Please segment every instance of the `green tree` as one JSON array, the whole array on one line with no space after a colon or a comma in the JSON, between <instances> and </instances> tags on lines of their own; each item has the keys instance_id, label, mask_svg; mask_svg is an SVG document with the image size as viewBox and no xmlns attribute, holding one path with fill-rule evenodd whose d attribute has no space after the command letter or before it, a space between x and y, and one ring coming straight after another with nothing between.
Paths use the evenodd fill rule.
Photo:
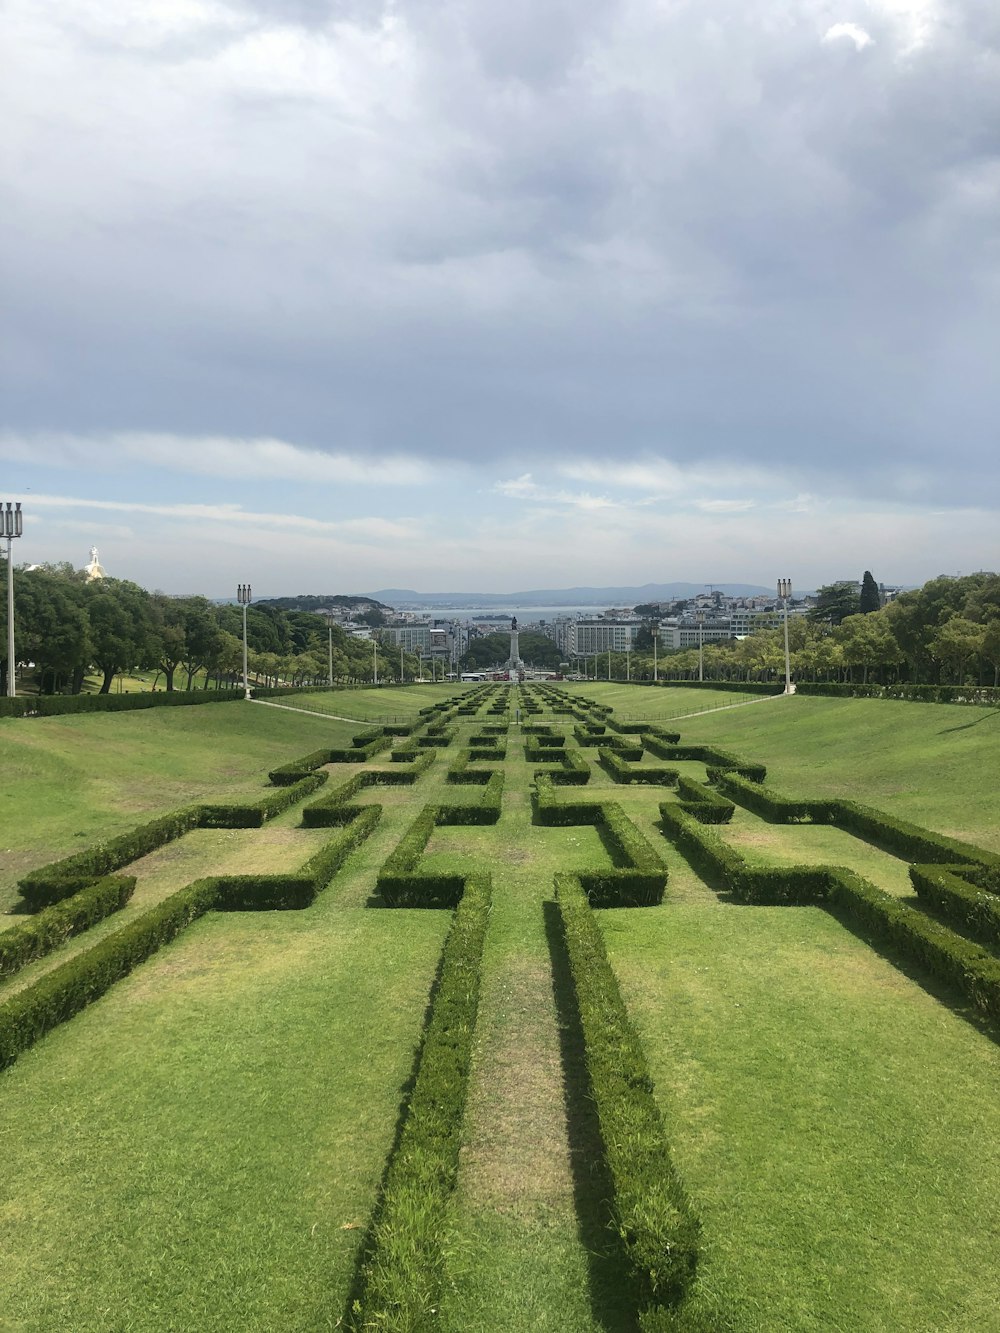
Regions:
<instances>
[{"instance_id":1,"label":"green tree","mask_svg":"<svg viewBox=\"0 0 1000 1333\"><path fill-rule=\"evenodd\" d=\"M982 656L985 644L985 627L959 615L954 615L940 627L930 642L931 655L949 670L957 684L963 684L968 664Z\"/></svg>"},{"instance_id":2,"label":"green tree","mask_svg":"<svg viewBox=\"0 0 1000 1333\"><path fill-rule=\"evenodd\" d=\"M18 661L34 663L41 693L53 693L71 680L82 680L84 670L91 660L92 646L89 634L89 621L82 603L82 585L46 571L15 571L15 650ZM6 617L4 613L2 628L4 646L6 642Z\"/></svg>"},{"instance_id":3,"label":"green tree","mask_svg":"<svg viewBox=\"0 0 1000 1333\"><path fill-rule=\"evenodd\" d=\"M848 616L859 613L859 593L857 584L853 581L843 580L821 587L817 592L816 605L808 611L811 620L835 626Z\"/></svg>"},{"instance_id":4,"label":"green tree","mask_svg":"<svg viewBox=\"0 0 1000 1333\"><path fill-rule=\"evenodd\" d=\"M844 619L833 635L841 650L843 661L848 668L861 667L863 673L862 682L868 684L869 669L889 666L902 660L903 654L892 632L891 625L880 611L868 614L860 613Z\"/></svg>"},{"instance_id":5,"label":"green tree","mask_svg":"<svg viewBox=\"0 0 1000 1333\"><path fill-rule=\"evenodd\" d=\"M103 677L99 692L105 694L109 692L115 675L152 665L158 660L160 644L149 594L136 584L124 580L102 579L84 586L84 605L89 621L93 660Z\"/></svg>"},{"instance_id":6,"label":"green tree","mask_svg":"<svg viewBox=\"0 0 1000 1333\"><path fill-rule=\"evenodd\" d=\"M869 614L879 610L881 606L881 599L878 587L870 571L865 569L863 577L860 595L860 614Z\"/></svg>"}]
</instances>

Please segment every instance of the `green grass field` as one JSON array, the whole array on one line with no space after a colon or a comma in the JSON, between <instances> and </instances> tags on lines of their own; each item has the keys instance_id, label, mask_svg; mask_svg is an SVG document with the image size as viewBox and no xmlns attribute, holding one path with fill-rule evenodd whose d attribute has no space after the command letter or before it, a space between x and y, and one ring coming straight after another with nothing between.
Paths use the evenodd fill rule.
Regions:
<instances>
[{"instance_id":1,"label":"green grass field","mask_svg":"<svg viewBox=\"0 0 1000 1333\"><path fill-rule=\"evenodd\" d=\"M461 740L496 718L459 719L458 737L414 787L369 787L359 799L383 805L383 820L313 907L301 912L210 914L0 1075L4 1177L0 1190L4 1330L317 1330L338 1328L415 1054L449 914L370 908L375 873L424 803L476 796L444 780ZM719 899L659 834L657 806L669 789L614 785L592 753L588 787L561 789L560 800L617 800L670 866L662 906L599 913L612 962L643 1040L676 1160L704 1230L699 1278L677 1329L991 1331L1000 1319L1000 1050L954 998L936 994L817 908L742 907ZM605 1224L605 1189L573 1041L559 1000L566 969L551 927L554 872L609 862L593 827L544 828L530 822L531 773L515 727L508 736L502 816L495 826L438 827L425 853L430 867L490 870L494 887L459 1185L453 1196L437 1326L450 1332L534 1329L581 1333L636 1329L636 1313ZM269 768L323 744L342 745L358 727L294 711L224 704L113 716L3 721L4 877L9 900L24 871L191 799L238 799L263 790ZM787 794L851 796L1000 851L993 786L1000 712L954 706L788 698L707 712L677 724L685 741L710 741L769 766L768 783ZM143 859L131 915L210 869L295 868L319 842L294 809L259 830L199 831ZM905 864L832 828L770 825L741 809L723 835L759 863L848 863L892 892L908 897ZM566 692L611 703L619 716L664 721L731 694L587 684ZM390 690L303 697L302 706L373 719ZM61 951L0 988L0 999L68 955ZM447 690L398 690L411 715ZM344 782L357 767L334 764L330 783Z\"/></svg>"}]
</instances>

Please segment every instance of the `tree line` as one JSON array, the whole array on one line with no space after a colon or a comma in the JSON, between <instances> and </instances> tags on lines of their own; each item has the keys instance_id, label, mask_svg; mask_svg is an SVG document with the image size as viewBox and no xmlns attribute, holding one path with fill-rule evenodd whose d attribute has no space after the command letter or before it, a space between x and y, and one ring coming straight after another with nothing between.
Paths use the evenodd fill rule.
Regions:
<instances>
[{"instance_id":1,"label":"tree line","mask_svg":"<svg viewBox=\"0 0 1000 1333\"><path fill-rule=\"evenodd\" d=\"M842 581L819 588L815 605L806 616L788 617L789 651L793 678L802 681L856 683L1000 686L1000 575L987 571L959 577L940 576L880 607L876 583L867 570L860 590L854 581ZM706 642L702 648L704 679L735 681L779 680L784 674L784 627L735 640ZM637 639L637 652L613 656L610 673L618 678L652 679L654 670L651 640L651 636ZM658 673L661 678L698 678L699 652L698 648L659 652Z\"/></svg>"},{"instance_id":2,"label":"tree line","mask_svg":"<svg viewBox=\"0 0 1000 1333\"><path fill-rule=\"evenodd\" d=\"M204 687L234 685L242 678L242 607L215 603L202 596L175 597L145 590L133 582L108 578L87 582L83 573L66 564L14 570L15 651L19 664L32 663L30 671L39 693L80 693L88 676L98 673L100 693L108 693L117 675L153 672L153 689L191 689L197 677ZM376 665L372 643L351 636L335 625L331 631L324 617L307 611L289 611L270 605L247 608L248 669L257 684L319 684L328 681L331 633L334 681L345 683L371 681ZM411 655L378 654L379 679L398 678L401 670L413 677L418 663ZM0 610L0 693L7 691L7 664L6 602ZM0 561L2 576L6 578L5 561Z\"/></svg>"}]
</instances>

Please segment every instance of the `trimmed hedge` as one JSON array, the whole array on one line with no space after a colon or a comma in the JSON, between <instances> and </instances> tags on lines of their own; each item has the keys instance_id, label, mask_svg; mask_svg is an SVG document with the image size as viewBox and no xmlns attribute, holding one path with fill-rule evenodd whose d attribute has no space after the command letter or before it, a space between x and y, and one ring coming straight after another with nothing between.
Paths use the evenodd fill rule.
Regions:
<instances>
[{"instance_id":1,"label":"trimmed hedge","mask_svg":"<svg viewBox=\"0 0 1000 1333\"><path fill-rule=\"evenodd\" d=\"M815 800L792 800L734 773L722 773L717 780L719 788L738 802L771 822L786 823L805 821L831 824L894 854L914 862L970 863L991 869L1000 869L1000 855L966 842L939 834L880 810L851 801L834 798Z\"/></svg>"},{"instance_id":2,"label":"trimmed hedge","mask_svg":"<svg viewBox=\"0 0 1000 1333\"><path fill-rule=\"evenodd\" d=\"M113 985L214 905L216 896L215 881L201 880L185 887L91 948L50 972L0 1005L0 1068L6 1067L42 1036L104 994Z\"/></svg>"},{"instance_id":3,"label":"trimmed hedge","mask_svg":"<svg viewBox=\"0 0 1000 1333\"><path fill-rule=\"evenodd\" d=\"M0 975L11 975L29 963L50 953L68 939L85 931L92 925L121 909L131 898L136 882L134 876L106 876L63 901L56 903L24 921L0 933Z\"/></svg>"},{"instance_id":4,"label":"trimmed hedge","mask_svg":"<svg viewBox=\"0 0 1000 1333\"><path fill-rule=\"evenodd\" d=\"M700 783L689 777L681 775L677 782L680 806L700 822L708 824L729 823L735 810L735 803L722 797L712 786Z\"/></svg>"},{"instance_id":5,"label":"trimmed hedge","mask_svg":"<svg viewBox=\"0 0 1000 1333\"><path fill-rule=\"evenodd\" d=\"M201 879L183 888L139 917L0 1004L0 1068L6 1067L45 1033L76 1014L208 910L291 910L307 907L329 882L350 851L368 836L381 817L381 806L364 807L296 873L290 875L226 876ZM93 890L106 886L110 901L123 894L120 907L134 888L134 878L103 879ZM54 912L68 913L94 899L86 889L74 899L35 918L31 926Z\"/></svg>"},{"instance_id":6,"label":"trimmed hedge","mask_svg":"<svg viewBox=\"0 0 1000 1333\"><path fill-rule=\"evenodd\" d=\"M596 827L615 865L577 873L592 905L596 907L626 907L655 905L661 902L667 880L667 870L660 856L616 801L557 803L551 778L545 773L536 776L534 804L537 823L550 827L563 827L588 824Z\"/></svg>"},{"instance_id":7,"label":"trimmed hedge","mask_svg":"<svg viewBox=\"0 0 1000 1333\"><path fill-rule=\"evenodd\" d=\"M504 787L504 773L498 770L491 774L485 786L480 800L471 804L467 803L437 806L437 823L441 825L486 825L495 823L500 819L502 795Z\"/></svg>"},{"instance_id":8,"label":"trimmed hedge","mask_svg":"<svg viewBox=\"0 0 1000 1333\"><path fill-rule=\"evenodd\" d=\"M442 1279L444 1242L448 1233L447 1206L456 1184L479 998L482 954L491 901L491 882L486 875L467 879L442 955L440 974L401 1131L387 1168L373 1223L370 1245L360 1272L360 1292L349 1313L348 1326L357 1331L376 1329L416 1330L435 1322Z\"/></svg>"},{"instance_id":9,"label":"trimmed hedge","mask_svg":"<svg viewBox=\"0 0 1000 1333\"><path fill-rule=\"evenodd\" d=\"M975 872L979 867L968 866L910 865L909 872L912 884L921 902L949 923L968 933L993 951L1000 949L1000 898L993 892L968 882L963 876L966 872Z\"/></svg>"},{"instance_id":10,"label":"trimmed hedge","mask_svg":"<svg viewBox=\"0 0 1000 1333\"><path fill-rule=\"evenodd\" d=\"M438 806L428 805L417 815L379 871L376 880L376 888L386 907L452 908L458 905L464 890L465 878L457 874L421 874L416 870L419 860L438 822Z\"/></svg>"},{"instance_id":11,"label":"trimmed hedge","mask_svg":"<svg viewBox=\"0 0 1000 1333\"><path fill-rule=\"evenodd\" d=\"M19 881L19 889L26 904L36 910L68 898L100 877L123 867L195 828L226 828L257 827L324 784L327 774L313 773L288 786L266 794L256 802L244 805L204 805L183 807L91 848L31 872Z\"/></svg>"},{"instance_id":12,"label":"trimmed hedge","mask_svg":"<svg viewBox=\"0 0 1000 1333\"><path fill-rule=\"evenodd\" d=\"M598 927L579 879L570 875L556 875L556 891L585 1045L585 1059L591 1094L599 1122L604 1155L614 1187L611 1214L637 1289L638 1303L648 1320L652 1307L677 1306L688 1290L696 1273L700 1228L673 1163L641 1042L627 1012Z\"/></svg>"},{"instance_id":13,"label":"trimmed hedge","mask_svg":"<svg viewBox=\"0 0 1000 1333\"><path fill-rule=\"evenodd\" d=\"M434 761L436 756L432 751L423 754L417 762L404 768L377 770L361 770L326 796L304 808L302 812L302 827L320 827L338 824L344 822L343 810L348 809L363 809L376 807L349 807L346 803L368 787L404 785L413 784Z\"/></svg>"},{"instance_id":14,"label":"trimmed hedge","mask_svg":"<svg viewBox=\"0 0 1000 1333\"><path fill-rule=\"evenodd\" d=\"M639 762L632 752L623 753L602 745L598 750L598 758L601 765L617 784L642 784L666 786L675 786L679 777L678 770L661 766L640 768L634 766ZM641 760L641 750L638 756Z\"/></svg>"},{"instance_id":15,"label":"trimmed hedge","mask_svg":"<svg viewBox=\"0 0 1000 1333\"><path fill-rule=\"evenodd\" d=\"M1000 1020L1000 960L981 947L845 868L818 866L749 867L742 856L675 804L663 803L659 806L664 829L702 876L721 884L743 902L774 905L817 904L828 908L865 936L888 940L910 959L953 988L994 1021Z\"/></svg>"},{"instance_id":16,"label":"trimmed hedge","mask_svg":"<svg viewBox=\"0 0 1000 1333\"><path fill-rule=\"evenodd\" d=\"M98 878L117 870L199 826L201 810L196 806L183 807L140 826L126 833L29 873L19 881L19 890L26 904L34 910L49 906L75 894Z\"/></svg>"}]
</instances>

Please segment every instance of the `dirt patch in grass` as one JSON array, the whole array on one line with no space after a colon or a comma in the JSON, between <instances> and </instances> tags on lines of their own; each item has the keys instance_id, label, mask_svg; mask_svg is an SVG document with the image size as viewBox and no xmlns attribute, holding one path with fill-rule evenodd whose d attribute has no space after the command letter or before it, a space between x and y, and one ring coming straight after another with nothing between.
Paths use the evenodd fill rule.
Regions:
<instances>
[{"instance_id":1,"label":"dirt patch in grass","mask_svg":"<svg viewBox=\"0 0 1000 1333\"><path fill-rule=\"evenodd\" d=\"M553 1006L551 972L546 962L529 961L507 968L484 993L479 1044L467 1113L469 1139L462 1152L462 1191L470 1206L488 1206L501 1212L526 1214L545 1208L570 1206L574 1197L564 1109L559 1041Z\"/></svg>"}]
</instances>

